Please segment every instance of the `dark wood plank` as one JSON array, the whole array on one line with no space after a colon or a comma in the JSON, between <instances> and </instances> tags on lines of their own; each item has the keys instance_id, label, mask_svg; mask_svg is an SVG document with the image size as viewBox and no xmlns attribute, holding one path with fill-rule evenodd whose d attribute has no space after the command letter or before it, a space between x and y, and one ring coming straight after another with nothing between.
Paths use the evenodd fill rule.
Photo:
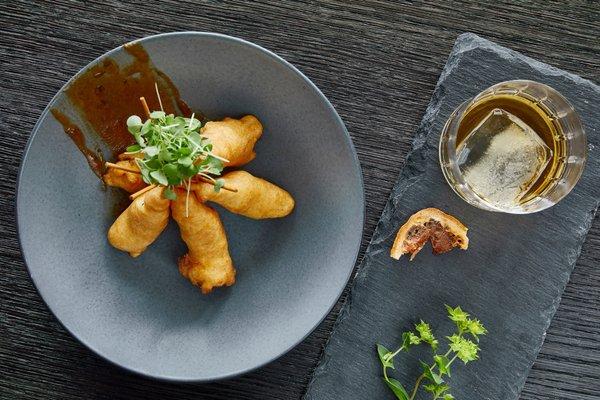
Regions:
<instances>
[{"instance_id":1,"label":"dark wood plank","mask_svg":"<svg viewBox=\"0 0 600 400\"><path fill-rule=\"evenodd\" d=\"M305 72L323 91L342 116L354 140L364 172L368 204L367 223L363 238L363 251L411 144L411 139L456 36L468 30L533 57L598 82L600 78L600 6L591 2L540 1L536 3L460 2L435 2L331 1L247 3L243 1L213 2L183 2L168 0L132 5L113 0L108 2L33 2L24 0L0 2L0 264L0 398L38 399L123 398L289 399L301 396L337 313L338 307L310 337L288 354L264 368L233 380L205 385L179 385L155 382L129 374L97 357L69 336L52 316L33 288L20 254L13 215L15 182L22 151L37 117L60 86L83 65L108 50L138 37L161 32L184 30L215 31L245 38L276 52ZM600 221L596 218L544 345L523 392L522 399L594 399L600 391L600 272Z\"/></svg>"}]
</instances>

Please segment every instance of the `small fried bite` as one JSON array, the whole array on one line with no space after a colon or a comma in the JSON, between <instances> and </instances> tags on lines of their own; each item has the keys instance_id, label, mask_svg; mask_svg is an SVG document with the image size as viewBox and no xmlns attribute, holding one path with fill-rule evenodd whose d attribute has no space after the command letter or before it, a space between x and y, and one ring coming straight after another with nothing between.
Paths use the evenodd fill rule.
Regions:
<instances>
[{"instance_id":1,"label":"small fried bite","mask_svg":"<svg viewBox=\"0 0 600 400\"><path fill-rule=\"evenodd\" d=\"M163 187L157 187L142 194L133 201L129 206L117 219L110 228L108 232L108 240L112 246L120 250L128 252L133 257L139 256L150 244L154 242L167 225L169 217L169 201L163 197Z\"/></svg>"},{"instance_id":2,"label":"small fried bite","mask_svg":"<svg viewBox=\"0 0 600 400\"><path fill-rule=\"evenodd\" d=\"M179 226L181 236L188 247L188 253L179 259L179 272L193 284L199 287L204 294L211 292L214 287L230 286L235 283L235 270L229 252L226 234L222 223L217 212L203 203L191 192L188 198L184 190L177 190L177 199L172 202L171 207L173 217Z\"/></svg>"},{"instance_id":3,"label":"small fried bite","mask_svg":"<svg viewBox=\"0 0 600 400\"><path fill-rule=\"evenodd\" d=\"M114 168L108 168L107 172L103 176L102 178L106 185L121 188L130 193L134 193L142 189L147 185L143 180L141 174L126 171ZM115 163L121 166L139 171L139 168L134 159L124 159Z\"/></svg>"},{"instance_id":4,"label":"small fried bite","mask_svg":"<svg viewBox=\"0 0 600 400\"><path fill-rule=\"evenodd\" d=\"M258 119L250 114L240 119L235 119L227 117L220 121L215 121L207 122L201 130L201 135L207 137L213 145L213 153L228 160L224 165L230 167L243 165L254 159L256 155L254 151L254 147L257 141L261 137L263 130L262 125Z\"/></svg>"},{"instance_id":5,"label":"small fried bite","mask_svg":"<svg viewBox=\"0 0 600 400\"><path fill-rule=\"evenodd\" d=\"M256 219L278 218L283 217L291 213L294 207L294 199L287 191L263 179L256 177L249 173L244 171L233 171L219 177L224 180L226 186L237 189L237 193L221 189L219 192L215 192L213 185L209 183L198 183L193 186L196 195L203 201L210 201L220 205L231 212L251 218Z\"/></svg>"}]
</instances>

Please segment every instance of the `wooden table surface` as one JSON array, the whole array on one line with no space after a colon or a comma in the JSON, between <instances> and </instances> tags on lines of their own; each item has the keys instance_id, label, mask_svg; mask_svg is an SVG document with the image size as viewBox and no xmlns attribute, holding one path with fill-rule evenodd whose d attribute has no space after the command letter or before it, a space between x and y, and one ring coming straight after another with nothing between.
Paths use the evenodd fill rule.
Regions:
<instances>
[{"instance_id":1,"label":"wooden table surface","mask_svg":"<svg viewBox=\"0 0 600 400\"><path fill-rule=\"evenodd\" d=\"M495 1L459 2L417 1L412 2L362 1L269 1L260 3L203 1L195 2L166 0L132 5L115 1L99 2L41 1L0 1L0 266L0 399L166 399L288 399L301 398L336 315L340 304L302 344L266 367L235 379L203 385L185 385L157 382L127 372L99 358L70 336L51 314L33 287L20 253L14 218L15 183L22 153L30 132L44 107L65 82L84 65L114 47L140 37L163 32L191 30L219 32L244 38L278 53L304 72L333 103L350 131L362 165L367 199L367 221L363 237L363 252L395 180L453 42L459 33L470 31L532 57L600 83L600 5L589 2L540 1L536 3L500 3ZM596 218L539 356L522 394L522 399L600 399L600 219Z\"/></svg>"}]
</instances>

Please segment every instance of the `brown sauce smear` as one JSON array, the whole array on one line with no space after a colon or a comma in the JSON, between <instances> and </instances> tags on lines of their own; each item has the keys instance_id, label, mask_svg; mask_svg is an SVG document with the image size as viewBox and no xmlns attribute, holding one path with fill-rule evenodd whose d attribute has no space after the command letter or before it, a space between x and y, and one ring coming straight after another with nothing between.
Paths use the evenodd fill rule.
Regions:
<instances>
[{"instance_id":1,"label":"brown sauce smear","mask_svg":"<svg viewBox=\"0 0 600 400\"><path fill-rule=\"evenodd\" d=\"M51 109L51 112L55 118L63 127L64 132L68 135L78 148L84 155L92 171L101 179L104 172L104 160L100 152L96 152L89 149L86 145L85 137L79 127L72 123L69 118L57 109Z\"/></svg>"},{"instance_id":2,"label":"brown sauce smear","mask_svg":"<svg viewBox=\"0 0 600 400\"><path fill-rule=\"evenodd\" d=\"M141 44L133 42L124 46L125 51L134 58L130 64L121 67L113 59L108 58L86 70L66 88L66 94L78 113L89 125L100 139L108 145L114 156L125 151L126 147L134 143L133 136L127 131L126 120L131 115L137 115L145 120L144 112L139 98L144 96L151 110L161 110L155 89L155 81L158 86L165 113L178 115L191 116L191 110L181 98L179 91L168 76L154 67L148 54ZM86 146L82 130L72 123L60 110L52 109L52 114L63 126L65 133L70 137L85 156L96 175L104 168L95 166L102 158Z\"/></svg>"}]
</instances>

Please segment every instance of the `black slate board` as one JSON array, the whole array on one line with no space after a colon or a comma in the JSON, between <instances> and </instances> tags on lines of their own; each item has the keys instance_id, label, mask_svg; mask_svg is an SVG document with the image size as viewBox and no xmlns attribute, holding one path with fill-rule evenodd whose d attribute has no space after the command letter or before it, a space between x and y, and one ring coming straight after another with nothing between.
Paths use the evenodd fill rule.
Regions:
<instances>
[{"instance_id":1,"label":"black slate board","mask_svg":"<svg viewBox=\"0 0 600 400\"><path fill-rule=\"evenodd\" d=\"M456 41L415 138L412 151L388 202L355 280L350 297L343 309L307 391L306 399L341 399L394 398L381 380L381 371L374 344L381 343L393 349L400 341L401 331L410 329L419 317L430 322L435 331L449 334L453 324L445 318L444 304L460 305L483 321L490 332L481 342L481 360L466 366L458 365L449 381L456 399L516 400L541 346L547 329L555 312L599 203L600 189L600 117L596 106L600 103L600 88L589 81L541 63L472 34L462 34ZM445 181L439 167L437 150L440 131L453 109L463 101L495 83L512 79L530 79L546 83L565 95L579 112L588 135L588 162L581 180L572 193L556 206L540 213L520 216L486 212L470 206L455 195ZM470 247L468 251L456 251L437 258L424 249L410 265L406 257L397 262L389 257L389 250L399 226L415 211L430 206L441 208L458 217L469 227ZM426 354L425 350L398 357L394 376L411 388L419 372L418 358Z\"/></svg>"}]
</instances>

